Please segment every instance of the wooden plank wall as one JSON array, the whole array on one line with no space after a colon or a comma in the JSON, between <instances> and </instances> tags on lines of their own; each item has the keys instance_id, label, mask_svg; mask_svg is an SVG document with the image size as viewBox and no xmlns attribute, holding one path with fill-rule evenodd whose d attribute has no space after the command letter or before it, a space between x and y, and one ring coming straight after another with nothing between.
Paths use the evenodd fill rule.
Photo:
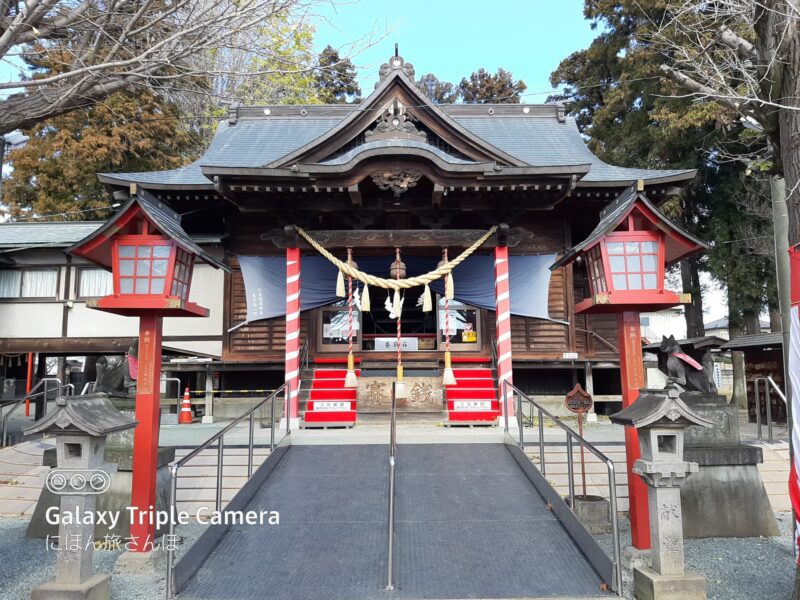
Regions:
<instances>
[{"instance_id":1,"label":"wooden plank wall","mask_svg":"<svg viewBox=\"0 0 800 600\"><path fill-rule=\"evenodd\" d=\"M228 261L234 268L233 272L226 275L225 311L226 315L225 331L223 338L223 360L254 361L282 361L284 357L286 328L284 316L262 320L238 328L231 332L227 330L246 320L246 294L243 278L237 262L234 258ZM308 331L308 317L304 314L301 318L301 340L306 339Z\"/></svg>"}]
</instances>

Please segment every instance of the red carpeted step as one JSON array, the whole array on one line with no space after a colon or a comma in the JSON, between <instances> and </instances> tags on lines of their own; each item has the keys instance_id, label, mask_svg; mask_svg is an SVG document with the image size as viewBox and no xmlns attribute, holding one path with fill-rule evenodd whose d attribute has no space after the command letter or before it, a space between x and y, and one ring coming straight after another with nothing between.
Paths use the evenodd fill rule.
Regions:
<instances>
[{"instance_id":1,"label":"red carpeted step","mask_svg":"<svg viewBox=\"0 0 800 600\"><path fill-rule=\"evenodd\" d=\"M312 400L356 400L357 394L357 388L327 389L311 389L309 399Z\"/></svg>"},{"instance_id":2,"label":"red carpeted step","mask_svg":"<svg viewBox=\"0 0 800 600\"><path fill-rule=\"evenodd\" d=\"M480 400L486 399L491 400L497 398L497 394L496 389L492 388L472 388L474 389L457 387L458 388L447 388L446 397L449 400L473 400L471 399Z\"/></svg>"},{"instance_id":3,"label":"red carpeted step","mask_svg":"<svg viewBox=\"0 0 800 600\"><path fill-rule=\"evenodd\" d=\"M454 364L463 363L461 364L470 363L477 364L488 363L492 360L487 357L467 357L455 355L456 356L452 356L451 361Z\"/></svg>"},{"instance_id":4,"label":"red carpeted step","mask_svg":"<svg viewBox=\"0 0 800 600\"><path fill-rule=\"evenodd\" d=\"M356 422L356 411L307 411L304 415L304 421L306 424L311 423L331 423Z\"/></svg>"},{"instance_id":5,"label":"red carpeted step","mask_svg":"<svg viewBox=\"0 0 800 600\"><path fill-rule=\"evenodd\" d=\"M494 422L499 415L499 411L477 411L473 412L463 411L457 411L453 412L449 412L448 421L456 423L460 421L471 422L479 421Z\"/></svg>"},{"instance_id":6,"label":"red carpeted step","mask_svg":"<svg viewBox=\"0 0 800 600\"><path fill-rule=\"evenodd\" d=\"M315 369L314 374L314 379L343 379L346 377L347 371L346 369ZM360 375L360 369L356 369L355 372L357 376Z\"/></svg>"},{"instance_id":7,"label":"red carpeted step","mask_svg":"<svg viewBox=\"0 0 800 600\"><path fill-rule=\"evenodd\" d=\"M456 385L447 386L448 390L463 388L468 388L472 389L477 388L485 388L489 387L494 388L496 387L495 381L491 378L471 379L462 378L457 380Z\"/></svg>"},{"instance_id":8,"label":"red carpeted step","mask_svg":"<svg viewBox=\"0 0 800 600\"><path fill-rule=\"evenodd\" d=\"M458 368L453 370L455 376L457 380L460 378L470 379L481 378L493 378L492 370L488 368Z\"/></svg>"}]
</instances>

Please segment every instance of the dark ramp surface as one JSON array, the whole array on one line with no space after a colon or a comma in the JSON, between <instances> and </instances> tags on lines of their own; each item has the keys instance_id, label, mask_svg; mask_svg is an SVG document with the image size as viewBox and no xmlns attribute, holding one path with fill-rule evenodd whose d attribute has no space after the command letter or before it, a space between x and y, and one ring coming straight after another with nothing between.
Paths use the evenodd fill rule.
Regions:
<instances>
[{"instance_id":1,"label":"dark ramp surface","mask_svg":"<svg viewBox=\"0 0 800 600\"><path fill-rule=\"evenodd\" d=\"M502 444L449 444L445 445L400 445L397 457L397 496L394 592L385 592L387 535L388 451L385 446L293 446L247 508L251 510L279 510L280 526L233 526L181 593L178 600L268 599L273 600L316 600L598 597L601 581Z\"/></svg>"}]
</instances>

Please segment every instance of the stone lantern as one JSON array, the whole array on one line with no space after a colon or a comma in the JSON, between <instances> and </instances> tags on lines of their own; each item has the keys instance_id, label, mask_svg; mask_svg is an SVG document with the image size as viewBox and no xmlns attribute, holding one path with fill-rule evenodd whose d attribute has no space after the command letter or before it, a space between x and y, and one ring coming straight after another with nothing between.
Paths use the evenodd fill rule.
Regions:
<instances>
[{"instance_id":1,"label":"stone lantern","mask_svg":"<svg viewBox=\"0 0 800 600\"><path fill-rule=\"evenodd\" d=\"M135 427L136 422L116 409L104 393L66 398L62 396L56 399L56 410L26 429L24 434L47 433L55 435L58 467L49 472L46 482L47 488L60 496L59 539L55 578L33 589L31 596L33 600L45 600L84 599L101 600L110 598L110 574L92 574L92 563L94 532L93 520L77 522L77 518L66 519L67 514L71 517L94 515L98 496L107 490L111 482L109 472L113 466L104 463L106 435Z\"/></svg>"},{"instance_id":2,"label":"stone lantern","mask_svg":"<svg viewBox=\"0 0 800 600\"><path fill-rule=\"evenodd\" d=\"M589 295L575 304L575 312L587 314L617 314L621 386L623 407L629 407L636 399L640 389L645 386L641 339L640 313L660 310L692 301L689 294L681 294L665 289L665 268L709 247L705 243L673 224L644 194L644 182L640 180L624 191L601 212L599 224L585 239L565 252L550 268L555 269L577 262L585 263ZM635 429L628 427L625 434L632 542L635 549L641 551L649 548L647 488L633 472L633 465L640 455Z\"/></svg>"},{"instance_id":3,"label":"stone lantern","mask_svg":"<svg viewBox=\"0 0 800 600\"><path fill-rule=\"evenodd\" d=\"M652 568L638 567L634 569L634 596L640 600L706 600L705 577L685 571L680 489L688 476L699 471L698 463L684 461L684 436L686 428L692 426L710 427L714 424L692 411L680 398L678 390L673 387L663 390L642 390L636 403L609 417L612 422L633 427L638 431L641 457L634 463L633 470L647 485L652 551Z\"/></svg>"}]
</instances>

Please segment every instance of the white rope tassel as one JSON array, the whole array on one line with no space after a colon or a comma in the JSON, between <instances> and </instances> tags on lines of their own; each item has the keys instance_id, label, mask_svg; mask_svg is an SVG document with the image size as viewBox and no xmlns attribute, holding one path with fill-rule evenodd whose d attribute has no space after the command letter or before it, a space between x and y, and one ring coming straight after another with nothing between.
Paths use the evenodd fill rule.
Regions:
<instances>
[{"instance_id":1,"label":"white rope tassel","mask_svg":"<svg viewBox=\"0 0 800 600\"><path fill-rule=\"evenodd\" d=\"M346 296L343 272L340 269L337 276L336 287L336 296L342 298Z\"/></svg>"},{"instance_id":2,"label":"white rope tassel","mask_svg":"<svg viewBox=\"0 0 800 600\"><path fill-rule=\"evenodd\" d=\"M364 312L370 312L371 308L370 298L369 291L369 286L366 284L364 284L361 300L361 310Z\"/></svg>"},{"instance_id":3,"label":"white rope tassel","mask_svg":"<svg viewBox=\"0 0 800 600\"><path fill-rule=\"evenodd\" d=\"M424 287L423 296L422 311L427 313L432 311L432 298L431 291L427 283Z\"/></svg>"},{"instance_id":4,"label":"white rope tassel","mask_svg":"<svg viewBox=\"0 0 800 600\"><path fill-rule=\"evenodd\" d=\"M400 291L395 289L393 299L393 311L397 319L399 319L401 315L402 305Z\"/></svg>"},{"instance_id":5,"label":"white rope tassel","mask_svg":"<svg viewBox=\"0 0 800 600\"><path fill-rule=\"evenodd\" d=\"M453 275L451 271L445 278L445 298L448 300L454 300L454 286Z\"/></svg>"}]
</instances>

